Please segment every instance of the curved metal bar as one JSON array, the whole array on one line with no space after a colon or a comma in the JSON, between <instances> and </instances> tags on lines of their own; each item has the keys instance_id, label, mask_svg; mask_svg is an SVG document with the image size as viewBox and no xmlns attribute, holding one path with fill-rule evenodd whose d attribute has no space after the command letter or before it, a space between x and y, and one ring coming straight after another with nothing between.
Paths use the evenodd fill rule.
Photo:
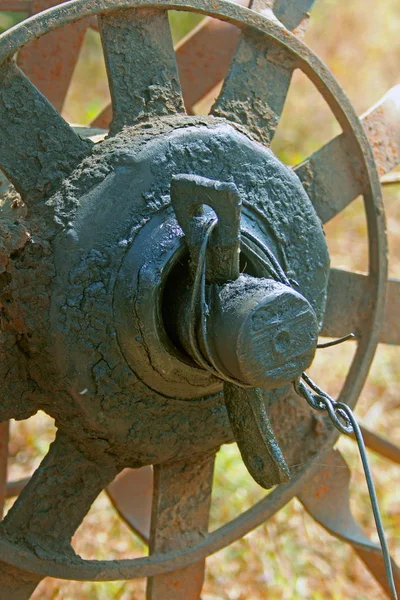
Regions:
<instances>
[{"instance_id":1,"label":"curved metal bar","mask_svg":"<svg viewBox=\"0 0 400 600\"><path fill-rule=\"evenodd\" d=\"M9 422L7 421L0 424L0 521L3 516L4 503L7 496L7 467L8 451L9 429Z\"/></svg>"},{"instance_id":2,"label":"curved metal bar","mask_svg":"<svg viewBox=\"0 0 400 600\"><path fill-rule=\"evenodd\" d=\"M239 539L271 517L291 500L320 468L320 463L330 451L330 446L325 448L318 455L315 461L306 469L302 471L287 484L282 484L248 510L232 521L208 534L203 540L189 549L173 553L133 559L103 561L87 560L83 561L78 557L74 560L55 560L39 558L34 552L30 552L0 539L0 560L10 564L23 565L24 569L36 574L50 577L83 581L107 581L145 577L176 570L201 560ZM333 437L338 438L336 432Z\"/></svg>"}]
</instances>

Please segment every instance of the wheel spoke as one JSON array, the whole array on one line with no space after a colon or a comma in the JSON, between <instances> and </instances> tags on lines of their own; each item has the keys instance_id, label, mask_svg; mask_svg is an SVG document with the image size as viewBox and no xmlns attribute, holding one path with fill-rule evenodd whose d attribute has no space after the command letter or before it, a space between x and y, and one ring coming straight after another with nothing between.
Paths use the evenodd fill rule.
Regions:
<instances>
[{"instance_id":1,"label":"wheel spoke","mask_svg":"<svg viewBox=\"0 0 400 600\"><path fill-rule=\"evenodd\" d=\"M223 117L233 121L245 124L263 142L270 144L277 128L289 87L293 71L296 65L292 59L282 56L282 51L279 46L271 44L266 51L264 38L244 29L240 37L240 42L233 60L230 71L225 81L221 92L211 111L214 115ZM274 3L269 0L254 0L251 4L252 9L267 14L271 7L285 26L297 26L306 15L313 2L290 2L278 0Z\"/></svg>"},{"instance_id":2,"label":"wheel spoke","mask_svg":"<svg viewBox=\"0 0 400 600\"><path fill-rule=\"evenodd\" d=\"M295 31L297 35L299 31L303 32L308 21L310 14L309 14L316 0L275 0L274 3L273 10L278 19L290 30Z\"/></svg>"},{"instance_id":3,"label":"wheel spoke","mask_svg":"<svg viewBox=\"0 0 400 600\"><path fill-rule=\"evenodd\" d=\"M325 223L341 212L344 208L358 196L363 193L363 179L360 165L350 137L343 133L332 140L304 162L295 168L296 173L302 181L313 204L321 220ZM374 152L375 158L380 176L391 170L400 163L400 84L391 90L366 114L361 119Z\"/></svg>"},{"instance_id":4,"label":"wheel spoke","mask_svg":"<svg viewBox=\"0 0 400 600\"><path fill-rule=\"evenodd\" d=\"M184 112L179 78L172 41L167 12L154 9L130 9L113 12L100 17L99 23L110 87L113 109L113 120L111 129L114 133L120 130L126 125L132 125L139 119L146 119L150 117L175 114Z\"/></svg>"},{"instance_id":5,"label":"wheel spoke","mask_svg":"<svg viewBox=\"0 0 400 600\"><path fill-rule=\"evenodd\" d=\"M70 540L97 496L116 475L117 470L113 464L109 464L104 455L103 462L95 463L79 452L66 436L59 431L47 455L22 492L0 526L0 535L23 549L27 549L42 557L69 557L73 560L74 554L70 544ZM15 576L10 577L15 571L15 567L10 568L6 563L0 563L0 598L28 598L40 580L40 575L28 580L27 584L17 596ZM2 591L7 590L8 596Z\"/></svg>"},{"instance_id":6,"label":"wheel spoke","mask_svg":"<svg viewBox=\"0 0 400 600\"><path fill-rule=\"evenodd\" d=\"M91 127L96 127L108 130L113 117L112 106L111 104L108 104L95 118L91 123Z\"/></svg>"},{"instance_id":7,"label":"wheel spoke","mask_svg":"<svg viewBox=\"0 0 400 600\"><path fill-rule=\"evenodd\" d=\"M29 477L21 479L7 482L5 497L6 499L18 496L22 491L29 481Z\"/></svg>"},{"instance_id":8,"label":"wheel spoke","mask_svg":"<svg viewBox=\"0 0 400 600\"><path fill-rule=\"evenodd\" d=\"M239 40L240 30L236 27L228 23L214 18L207 17L178 43L175 49L179 75L185 107L188 113L192 113L194 105L210 92L219 83L225 79L233 56ZM295 31L299 35L304 31L308 16L308 12L315 0L299 0L295 2L284 0L277 2L275 11L282 22L286 23L289 28L302 28ZM108 128L112 118L112 109L110 104L95 119L92 124L97 127ZM234 0L235 2L244 6L248 6L250 0Z\"/></svg>"},{"instance_id":9,"label":"wheel spoke","mask_svg":"<svg viewBox=\"0 0 400 600\"><path fill-rule=\"evenodd\" d=\"M32 202L47 196L55 190L61 182L90 150L91 143L81 140L51 105L29 81L14 62L5 62L0 68L0 168L23 196L25 201Z\"/></svg>"},{"instance_id":10,"label":"wheel spoke","mask_svg":"<svg viewBox=\"0 0 400 600\"><path fill-rule=\"evenodd\" d=\"M207 533L211 495L215 454L211 454L188 461L183 461L154 467L154 489L150 544L150 553L178 550L195 544ZM180 570L150 578L148 583L147 600L199 600L204 577L205 561L201 561Z\"/></svg>"},{"instance_id":11,"label":"wheel spoke","mask_svg":"<svg viewBox=\"0 0 400 600\"><path fill-rule=\"evenodd\" d=\"M120 516L127 524L145 543L149 543L152 499L153 493L153 471L151 467L145 467L138 469L125 469L107 486L106 491L113 505L118 512ZM5 487L4 498L11 498L19 495L22 491L29 481L29 477L23 479L12 481L6 481L6 472L4 468L4 474L0 469L0 476ZM4 452L0 456L4 463Z\"/></svg>"},{"instance_id":12,"label":"wheel spoke","mask_svg":"<svg viewBox=\"0 0 400 600\"><path fill-rule=\"evenodd\" d=\"M380 176L382 176L400 164L400 84L390 90L384 97L365 114L361 118L369 140L372 146L377 164Z\"/></svg>"},{"instance_id":13,"label":"wheel spoke","mask_svg":"<svg viewBox=\"0 0 400 600\"><path fill-rule=\"evenodd\" d=\"M220 20L207 17L176 46L176 55L185 106L188 113L193 113L193 106L207 94L226 77L233 56L239 40L240 32L239 28ZM249 0L241 0L239 3L245 6L249 4Z\"/></svg>"},{"instance_id":14,"label":"wheel spoke","mask_svg":"<svg viewBox=\"0 0 400 600\"><path fill-rule=\"evenodd\" d=\"M224 79L228 71L230 63L238 42L240 32L238 28L228 23L207 16L204 20L186 36L176 47L176 58L184 102L187 112L192 114L194 105L215 87L218 83ZM108 128L112 119L112 108L109 104L94 120L92 124L97 127ZM247 5L249 0L240 0L239 4Z\"/></svg>"},{"instance_id":15,"label":"wheel spoke","mask_svg":"<svg viewBox=\"0 0 400 600\"><path fill-rule=\"evenodd\" d=\"M331 337L340 337L353 332L358 337L362 336L363 322L371 308L370 303L370 288L369 277L361 274L331 268L328 287L328 298L321 335ZM381 343L400 345L400 325L398 317L400 310L400 280L394 279L388 279L385 313L379 339Z\"/></svg>"},{"instance_id":16,"label":"wheel spoke","mask_svg":"<svg viewBox=\"0 0 400 600\"><path fill-rule=\"evenodd\" d=\"M350 544L384 590L390 594L385 574L385 569L380 546L371 541L355 520L351 512L349 497L350 471L346 463L338 451L332 451L325 461L325 465L303 489L298 496L302 504L312 517L330 533L341 540ZM400 570L392 560L393 571L396 587L400 587Z\"/></svg>"},{"instance_id":17,"label":"wheel spoke","mask_svg":"<svg viewBox=\"0 0 400 600\"><path fill-rule=\"evenodd\" d=\"M84 37L89 23L85 20L80 21L56 29L44 36L31 42L22 48L18 55L18 65L30 80L53 105L58 111L62 109ZM31 8L32 13L37 13L58 4L61 0L33 0Z\"/></svg>"},{"instance_id":18,"label":"wheel spoke","mask_svg":"<svg viewBox=\"0 0 400 600\"><path fill-rule=\"evenodd\" d=\"M364 427L361 427L362 432L365 444L369 449L394 462L400 465L400 448L390 442L384 438L370 431ZM353 440L355 437L353 434Z\"/></svg>"},{"instance_id":19,"label":"wheel spoke","mask_svg":"<svg viewBox=\"0 0 400 600\"><path fill-rule=\"evenodd\" d=\"M399 345L400 343L400 325L399 321L400 307L400 280L394 279L389 279L387 291L384 321L380 338L380 342Z\"/></svg>"},{"instance_id":20,"label":"wheel spoke","mask_svg":"<svg viewBox=\"0 0 400 600\"><path fill-rule=\"evenodd\" d=\"M151 467L144 467L140 469L124 469L107 488L107 492L109 497L119 514L133 531L140 536L142 540L148 543L150 535L150 525L153 490L153 472Z\"/></svg>"},{"instance_id":21,"label":"wheel spoke","mask_svg":"<svg viewBox=\"0 0 400 600\"><path fill-rule=\"evenodd\" d=\"M357 273L345 271L337 269L331 269L329 277L327 302L321 335L329 337L338 338L350 333L359 334L363 319L364 314L360 306L364 300L368 300L368 277Z\"/></svg>"}]
</instances>

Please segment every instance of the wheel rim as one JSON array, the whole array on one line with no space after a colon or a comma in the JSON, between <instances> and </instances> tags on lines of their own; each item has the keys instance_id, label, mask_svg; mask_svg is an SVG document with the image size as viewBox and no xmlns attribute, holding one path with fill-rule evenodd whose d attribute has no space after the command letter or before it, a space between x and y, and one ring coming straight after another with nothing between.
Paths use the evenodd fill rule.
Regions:
<instances>
[{"instance_id":1,"label":"wheel rim","mask_svg":"<svg viewBox=\"0 0 400 600\"><path fill-rule=\"evenodd\" d=\"M202 2L201 7L187 2L163 3L139 2L133 3L99 2L88 11L83 0L74 1L52 9L43 14L32 18L29 23L31 33L24 27L17 26L0 40L0 57L4 60L16 52L19 47L51 30L55 20L60 19L62 24L73 21L89 14L128 7L152 7L181 10L193 10L228 20L234 24L245 26L263 33L285 47L295 57L299 67L308 75L313 83L323 85L323 94L345 131L351 131L356 141L363 161L364 171L369 180L364 199L368 225L370 270L369 285L374 308L358 346L357 351L340 397L351 405L355 404L372 360L378 338L378 331L383 308L386 273L386 251L383 210L380 199L379 182L372 155L364 131L346 98L322 63L293 36L276 23L260 18L250 11L221 2L216 10L210 2ZM159 573L193 563L228 544L259 524L273 514L298 492L305 483L319 468L318 464L338 437L334 434L326 441L326 445L306 469L289 484L279 488L236 520L209 535L208 540L174 558L162 558L136 559L132 561L109 561L105 562L85 561L85 565L73 565L70 579L94 579L98 580L121 579L121 571L129 578ZM69 567L65 564L59 567L55 562L37 560L34 556L0 543L0 556L6 563L19 565L24 555L23 563L33 572L65 578ZM58 567L63 571L61 576Z\"/></svg>"}]
</instances>

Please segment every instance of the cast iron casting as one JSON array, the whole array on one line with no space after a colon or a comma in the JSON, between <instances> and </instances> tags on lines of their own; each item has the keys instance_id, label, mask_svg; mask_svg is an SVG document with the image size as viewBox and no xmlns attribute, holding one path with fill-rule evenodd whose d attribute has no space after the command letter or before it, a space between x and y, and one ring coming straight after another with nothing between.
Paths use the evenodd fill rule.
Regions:
<instances>
[{"instance_id":1,"label":"cast iron casting","mask_svg":"<svg viewBox=\"0 0 400 600\"><path fill-rule=\"evenodd\" d=\"M382 321L388 324L399 301L397 282L389 283L393 300L383 318L387 275L385 226L378 174L368 140L392 127L392 153L375 153L381 172L399 163L400 134L393 93L363 120L364 129L343 92L321 62L290 30L302 31L312 1L253 2L251 11L226 1L188 0L164 1L74 0L30 19L0 37L0 166L10 182L1 203L0 244L1 369L2 389L1 420L27 418L41 408L55 419L58 433L47 455L0 526L0 598L28 598L43 576L104 580L149 576L148 599L199 599L206 557L261 523L298 493L305 507L342 539L352 538L337 524L328 525L311 498L324 459L331 465L336 434L327 420L314 413L293 392L291 384L313 360L319 333L333 337L354 331L358 347L339 398L354 407L379 340L399 343L398 331L387 325L379 339ZM109 137L97 143L70 127L16 65L12 58L21 47L19 61L27 60L24 45L39 44L42 35L73 23L76 40L98 14L112 98L112 118ZM154 467L152 526L139 532L149 539L150 557L123 561L84 561L75 554L69 541L96 497L125 468ZM230 33L241 37L222 91L208 117L188 115L197 97L180 85L167 19L167 9L198 11L228 22ZM270 150L293 70L300 68L321 91L345 132L293 170L281 163ZM264 487L278 486L262 502L219 530L207 534L214 456L220 445L236 440L250 474ZM367 277L331 269L322 224L363 193L368 230L370 272ZM375 575L382 568L379 550L356 532L354 545ZM274 281L274 260L284 267L291 286ZM184 53L177 52L178 65L182 71ZM201 93L217 75L213 70ZM62 93L52 103L61 109ZM215 27L208 19L202 33ZM107 110L95 125L107 122ZM204 293L203 306L196 293Z\"/></svg>"}]
</instances>

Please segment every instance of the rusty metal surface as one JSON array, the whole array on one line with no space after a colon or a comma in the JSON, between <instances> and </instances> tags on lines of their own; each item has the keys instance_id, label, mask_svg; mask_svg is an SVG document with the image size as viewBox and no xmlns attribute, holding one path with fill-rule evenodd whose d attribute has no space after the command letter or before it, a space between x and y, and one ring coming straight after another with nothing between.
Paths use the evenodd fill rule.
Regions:
<instances>
[{"instance_id":1,"label":"rusty metal surface","mask_svg":"<svg viewBox=\"0 0 400 600\"><path fill-rule=\"evenodd\" d=\"M236 26L215 19L206 18L199 25L176 45L176 57L186 110L191 115L194 105L198 102L225 78L233 55L239 39L240 31ZM248 5L249 0L241 0L240 4L244 6Z\"/></svg>"},{"instance_id":2,"label":"rusty metal surface","mask_svg":"<svg viewBox=\"0 0 400 600\"><path fill-rule=\"evenodd\" d=\"M0 589L0 600L24 600L30 598L35 589L40 582L42 578L40 575L35 575L17 567L11 567L7 564L7 577L3 576ZM5 570L5 565L0 562L0 569Z\"/></svg>"},{"instance_id":3,"label":"rusty metal surface","mask_svg":"<svg viewBox=\"0 0 400 600\"><path fill-rule=\"evenodd\" d=\"M256 388L248 389L226 382L224 386L224 397L233 432L243 460L250 474L259 485L267 489L290 480L290 471L274 433L263 398L262 390Z\"/></svg>"},{"instance_id":4,"label":"rusty metal surface","mask_svg":"<svg viewBox=\"0 0 400 600\"><path fill-rule=\"evenodd\" d=\"M364 182L360 163L351 136L343 133L332 140L295 169L309 195L318 214L324 223L328 221L343 210L346 206L364 191ZM380 177L400 163L400 85L393 87L369 112L360 118L373 151Z\"/></svg>"},{"instance_id":5,"label":"rusty metal surface","mask_svg":"<svg viewBox=\"0 0 400 600\"><path fill-rule=\"evenodd\" d=\"M281 115L294 68L296 64L292 57L281 54L281 46L270 43L266 52L264 40L256 35L243 29L240 37L240 41L221 92L210 113L233 121L244 123L256 137L267 144L271 143ZM260 12L266 11L271 17L279 8L280 1L275 2L259 0L250 3L250 8ZM285 22L285 18L290 21L290 9L289 18L284 10L281 14Z\"/></svg>"},{"instance_id":6,"label":"rusty metal surface","mask_svg":"<svg viewBox=\"0 0 400 600\"><path fill-rule=\"evenodd\" d=\"M22 479L16 480L7 481L5 494L5 498L11 498L19 495L23 489L27 484L30 478L28 477Z\"/></svg>"},{"instance_id":7,"label":"rusty metal surface","mask_svg":"<svg viewBox=\"0 0 400 600\"><path fill-rule=\"evenodd\" d=\"M338 451L333 451L326 459L323 467L297 496L310 515L330 533L341 540L351 545L355 551L385 591L390 595L390 591L387 584L380 546L371 541L354 519L350 509L349 493L350 471L346 463ZM400 589L400 569L392 559L392 564L396 587Z\"/></svg>"},{"instance_id":8,"label":"rusty metal surface","mask_svg":"<svg viewBox=\"0 0 400 600\"><path fill-rule=\"evenodd\" d=\"M21 12L25 12L29 13L31 8L32 0L0 0L0 10L3 11Z\"/></svg>"},{"instance_id":9,"label":"rusty metal surface","mask_svg":"<svg viewBox=\"0 0 400 600\"><path fill-rule=\"evenodd\" d=\"M18 65L30 80L53 105L58 111L62 110L63 106L88 25L88 21L82 20L75 24L71 24L53 31L46 36L34 41L22 48L18 56ZM61 0L33 0L30 7L30 14L41 12L57 3Z\"/></svg>"},{"instance_id":10,"label":"rusty metal surface","mask_svg":"<svg viewBox=\"0 0 400 600\"><path fill-rule=\"evenodd\" d=\"M2 539L14 540L15 533L18 529L25 539L24 545L28 548L36 547L45 556L58 557L62 560L68 560L68 556L74 556L70 543L72 535L95 499L108 482L113 479L116 473L110 465L96 464L85 457L74 447L66 436L59 431L44 460L18 498L12 510L8 512L1 524ZM1 576L0 599L5 600L11 598L28 598L43 577L29 573L24 573L19 564L10 570L1 565ZM85 486L85 494L81 494L83 481ZM60 511L60 505L69 509Z\"/></svg>"},{"instance_id":11,"label":"rusty metal surface","mask_svg":"<svg viewBox=\"0 0 400 600\"><path fill-rule=\"evenodd\" d=\"M140 536L143 541L148 542L150 535L151 512L153 491L153 471L151 467L144 467L140 469L126 469L119 474L107 488L108 495L114 506L120 515L135 533Z\"/></svg>"},{"instance_id":12,"label":"rusty metal surface","mask_svg":"<svg viewBox=\"0 0 400 600\"><path fill-rule=\"evenodd\" d=\"M193 548L186 548L164 556L157 555L136 561L113 561L98 563L94 561L81 561L66 551L65 556L59 556L54 560L53 545L43 538L43 529L39 532L40 518L34 514L34 508L38 507L40 512L43 500L38 499L36 481L44 487L46 494L50 491L41 477L48 467L53 468L54 453L49 456L43 467L27 487L16 507L10 514L4 526L6 537L0 540L0 555L3 560L43 574L61 573L63 577L107 579L145 575L159 576L163 571L179 569L193 562L201 561L205 556L241 535L270 515L286 502L313 473L324 454L323 444L327 438L326 434L319 436L314 429L310 439L315 443L314 464L311 459L303 473L296 473L291 482L280 487L253 509L229 525L197 542ZM194 6L216 16L221 16L236 24L243 23L253 31L255 38L266 32L270 43L281 46L283 51L301 67L320 88L326 85L325 94L342 124L353 131L355 151L358 155L363 174L370 181L365 185L366 197L366 204L370 242L371 281L372 287L368 289L369 301L372 308L364 327L364 335L359 343L355 360L345 387L346 400L354 404L367 372L377 340L377 333L386 276L385 263L384 223L379 194L377 175L374 171L371 153L365 143L365 136L350 106L338 87L311 53L274 21L264 21L258 16L233 6L226 2L220 2L217 9L212 2L207 1ZM61 411L57 415L59 422L67 418L75 438L71 448L61 457L64 461L84 452L84 456L80 456L79 462L89 460L90 468L97 474L99 457L104 458L104 443L110 443L109 433L104 415L104 409L110 410L115 418L121 416L118 426L113 428L112 436L120 436L124 441L107 456L114 455L122 456L129 450L126 446L126 436L123 429L125 421L119 413L126 410L132 399L122 396L123 402L116 403L119 391L113 387L110 395L101 397L101 424L98 410L89 416L88 405L77 393L73 396L77 406L86 408L81 415L92 429L98 427L98 435L92 436L90 447L76 431L81 425L77 419L65 417ZM73 281L73 288L69 297L72 301L78 299L76 306L81 306L80 301L79 290L92 291L97 295L86 296L91 306L89 312L97 319L96 323L104 324L106 317L104 312L93 313L93 306L99 306L98 294L101 287L93 288L94 277L103 282L116 265L108 263L110 255L105 252L95 256L88 254L85 259L90 267L89 280L82 269L74 268L68 274L64 257L69 261L73 255L73 237L70 237L72 245L61 247L63 259L58 265L61 273L64 268L69 287ZM37 17L34 21L36 28L35 34L29 34L29 26L16 28L13 33L4 36L0 41L0 55L4 57L15 51L20 44L37 34L53 27L57 16L65 23L89 12L94 13L108 8L115 9L129 5L122 2L100 2L90 5L77 1L71 5L53 10L46 15ZM79 193L93 188L99 181L107 187L110 181L110 171L101 171L96 168L91 172L96 173L95 180L74 180L72 195L70 186L67 196L58 196L55 206L56 215L64 225L70 227L75 216L73 211L78 209ZM62 521L54 529L66 545L69 536L84 509L81 503L74 507L63 498L63 492L59 491L54 495L64 503L65 515ZM106 360L96 364L97 389L108 390L115 384L114 375L110 378L109 371L110 365L122 364L118 357L108 355ZM159 414L151 414L148 410L150 398L156 396L153 391L146 396L133 395L140 405L142 417L145 421L149 415L157 421ZM110 473L96 477L96 482L89 477L93 484L92 492L108 483L107 478L112 478L114 465L110 465ZM165 195L145 196L147 210L151 210L152 202L155 206ZM108 147L117 151L112 156L117 155L123 147L123 139L119 137L114 147L105 145L104 153ZM107 235L100 234L101 241L115 245L113 234L107 229ZM189 127L188 122L184 125L176 120L165 125L171 132L178 124L182 129ZM98 214L111 225L113 221L110 213L99 209ZM188 421L186 427L191 435L191 426L196 432L195 421L201 428L201 421L193 417L192 422ZM70 386L77 392L81 391L86 394L84 386L75 387L82 382L71 381ZM167 421L174 433L180 424L179 419ZM174 8L191 8L189 3L176 1ZM93 250L94 243L89 234L84 243ZM39 541L41 558L35 554L36 536ZM284 437L289 423L280 425L280 434ZM196 409L193 403L188 415L200 414L200 409ZM175 454L182 437L178 435L174 438ZM23 545L15 546L14 534L23 540ZM73 476L65 466L65 473L61 476L67 480ZM154 452L157 444L152 440L152 446L146 449L149 453ZM115 252L118 257L123 256L122 243ZM91 226L94 221L89 211L86 217ZM165 398L161 413L164 419L166 411ZM118 242L126 240L119 229ZM32 517L27 527L25 512ZM125 156L124 169L129 163L129 157ZM83 324L78 313L75 322ZM328 443L333 444L335 436L331 435ZM159 2L157 6L171 6L164 2ZM281 410L278 420L285 416L285 412ZM5 572L11 577L11 569L5 568ZM120 373L119 378L127 377L126 372ZM147 6L152 3L140 2L140 6ZM106 331L107 341L111 339L110 332ZM163 135L162 130L158 128L157 135ZM120 213L113 206L112 213L118 212L120 218ZM20 528L28 530L20 535ZM101 159L102 149L96 156ZM121 468L125 464L118 464L117 471ZM79 231L85 230L81 222ZM139 217L143 218L144 212L139 212ZM135 393L140 388L136 383ZM90 208L90 200L85 206ZM80 359L76 364L83 365ZM117 81L116 90L121 83ZM156 107L153 114L158 115ZM122 196L123 188L122 184L120 188ZM76 197L73 190L78 190ZM66 390L66 398L70 392ZM30 531L34 535L30 539ZM191 165L189 160L185 165ZM129 217L131 226L133 220ZM146 135L151 136L148 130ZM144 417L143 410L147 411ZM148 433L149 425L146 423Z\"/></svg>"},{"instance_id":13,"label":"rusty metal surface","mask_svg":"<svg viewBox=\"0 0 400 600\"><path fill-rule=\"evenodd\" d=\"M390 90L383 98L366 113L361 118L369 141L373 149L378 169L379 175L382 176L390 171L400 163L400 84Z\"/></svg>"},{"instance_id":14,"label":"rusty metal surface","mask_svg":"<svg viewBox=\"0 0 400 600\"><path fill-rule=\"evenodd\" d=\"M91 124L93 127L97 127L108 130L113 116L111 102L92 120Z\"/></svg>"},{"instance_id":15,"label":"rusty metal surface","mask_svg":"<svg viewBox=\"0 0 400 600\"><path fill-rule=\"evenodd\" d=\"M0 539L0 556L10 562L23 563L26 569L40 575L66 579L107 581L151 576L165 572L176 570L199 561L216 552L263 523L293 498L320 467L319 461L313 463L301 472L302 477L294 479L289 483L278 487L255 505L227 524L212 532L192 548L170 554L123 561L80 561L75 564L73 562L40 558L32 552L22 550ZM319 454L319 459L323 461L326 451Z\"/></svg>"},{"instance_id":16,"label":"rusty metal surface","mask_svg":"<svg viewBox=\"0 0 400 600\"><path fill-rule=\"evenodd\" d=\"M155 467L154 472L154 490L149 550L151 554L185 549L194 545L206 536L208 529L209 511L210 507L215 455L213 453L198 458ZM205 561L203 560L182 569L152 577L148 580L147 600L199 600L204 578Z\"/></svg>"},{"instance_id":17,"label":"rusty metal surface","mask_svg":"<svg viewBox=\"0 0 400 600\"><path fill-rule=\"evenodd\" d=\"M153 488L153 471L151 467L144 467L140 469L125 469L107 486L106 491L114 507L122 518L132 530L136 534L146 543L148 543L150 535L151 508L152 504ZM17 480L6 480L6 472L4 467L2 471L3 476L1 489L5 491L5 499L16 497L20 494L29 481L29 477ZM7 430L6 423L2 425L4 430ZM2 456L3 462L5 456L3 452Z\"/></svg>"},{"instance_id":18,"label":"rusty metal surface","mask_svg":"<svg viewBox=\"0 0 400 600\"><path fill-rule=\"evenodd\" d=\"M323 328L321 334L330 337L339 337L352 332L361 338L365 321L371 308L371 301L369 294L371 283L367 275L336 269L331 269L328 290L328 297ZM400 323L399 319L400 309L400 280L394 279L388 279L385 308L378 340L382 343L399 345L400 341Z\"/></svg>"},{"instance_id":19,"label":"rusty metal surface","mask_svg":"<svg viewBox=\"0 0 400 600\"><path fill-rule=\"evenodd\" d=\"M389 441L364 427L361 427L362 432L364 440L366 445L369 449L394 462L400 465L400 448Z\"/></svg>"},{"instance_id":20,"label":"rusty metal surface","mask_svg":"<svg viewBox=\"0 0 400 600\"><path fill-rule=\"evenodd\" d=\"M220 82L224 79L228 71L230 63L238 42L240 31L237 27L226 22L206 17L202 22L185 36L175 47L175 54L185 107L188 114L193 114L193 107L198 102ZM91 122L95 126L108 129L112 118L112 105L110 104ZM249 0L234 0L239 4L247 7Z\"/></svg>"}]
</instances>

